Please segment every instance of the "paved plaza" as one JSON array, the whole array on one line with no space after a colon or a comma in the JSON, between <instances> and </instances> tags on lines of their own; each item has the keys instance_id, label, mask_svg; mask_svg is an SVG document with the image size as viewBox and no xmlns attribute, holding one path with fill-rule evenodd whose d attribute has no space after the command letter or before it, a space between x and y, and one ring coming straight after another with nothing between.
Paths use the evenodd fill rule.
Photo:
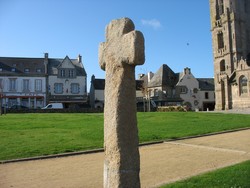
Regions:
<instances>
[{"instance_id":1,"label":"paved plaza","mask_svg":"<svg viewBox=\"0 0 250 188\"><path fill-rule=\"evenodd\" d=\"M141 187L157 187L163 184L171 182L213 170L248 160L250 160L250 130L240 131L216 135L177 141L167 142L160 144L146 146L140 147L141 167ZM101 151L100 153L90 154L59 158L21 162L5 164L0 164L0 188L39 188L43 187L50 188L97 188L103 186L103 165L104 155Z\"/></svg>"}]
</instances>

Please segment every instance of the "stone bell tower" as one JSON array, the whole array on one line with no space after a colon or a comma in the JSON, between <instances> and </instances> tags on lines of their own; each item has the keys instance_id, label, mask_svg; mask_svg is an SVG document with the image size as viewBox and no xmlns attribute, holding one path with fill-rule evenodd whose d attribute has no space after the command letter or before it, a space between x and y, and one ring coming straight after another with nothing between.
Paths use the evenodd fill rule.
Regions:
<instances>
[{"instance_id":1,"label":"stone bell tower","mask_svg":"<svg viewBox=\"0 0 250 188\"><path fill-rule=\"evenodd\" d=\"M210 0L210 6L211 28L213 46L215 91L216 103L216 110L225 110L235 108L250 108L250 90L249 86L250 76L250 0Z\"/></svg>"}]
</instances>

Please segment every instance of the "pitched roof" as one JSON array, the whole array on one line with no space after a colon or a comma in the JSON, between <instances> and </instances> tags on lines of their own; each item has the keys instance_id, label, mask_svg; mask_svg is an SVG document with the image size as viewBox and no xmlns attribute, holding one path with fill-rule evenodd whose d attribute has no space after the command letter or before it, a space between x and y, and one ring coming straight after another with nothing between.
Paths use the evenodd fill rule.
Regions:
<instances>
[{"instance_id":1,"label":"pitched roof","mask_svg":"<svg viewBox=\"0 0 250 188\"><path fill-rule=\"evenodd\" d=\"M93 85L96 90L104 90L105 88L105 79L95 79L91 81ZM144 80L136 80L136 90L140 90L142 89L143 81Z\"/></svg>"},{"instance_id":2,"label":"pitched roof","mask_svg":"<svg viewBox=\"0 0 250 188\"><path fill-rule=\"evenodd\" d=\"M8 75L23 74L36 75L43 75L45 74L44 59L42 58L28 58L10 57L0 57L0 68L2 69L0 72L0 74ZM15 69L15 71L12 70ZM39 71L36 70L40 69L39 70Z\"/></svg>"},{"instance_id":3,"label":"pitched roof","mask_svg":"<svg viewBox=\"0 0 250 188\"><path fill-rule=\"evenodd\" d=\"M166 86L175 86L178 80L178 76L180 75L174 73L166 64L163 64L154 75L151 80L148 84L148 87Z\"/></svg>"},{"instance_id":4,"label":"pitched roof","mask_svg":"<svg viewBox=\"0 0 250 188\"><path fill-rule=\"evenodd\" d=\"M91 82L94 82L92 83L95 89L98 90L104 90L105 86L105 79L95 79Z\"/></svg>"},{"instance_id":5,"label":"pitched roof","mask_svg":"<svg viewBox=\"0 0 250 188\"><path fill-rule=\"evenodd\" d=\"M197 78L198 82L199 82L199 86L200 90L205 91L214 91L214 79L212 78Z\"/></svg>"},{"instance_id":6,"label":"pitched roof","mask_svg":"<svg viewBox=\"0 0 250 188\"><path fill-rule=\"evenodd\" d=\"M68 58L68 56L67 56L63 59L57 58L49 58L48 61L49 62L48 65L48 73L51 75L55 75L57 74L57 70L58 66L62 64L62 63L65 59L66 58ZM75 67L76 69L76 76L87 76L87 74L82 64L78 62L78 59L70 59L70 60Z\"/></svg>"}]
</instances>

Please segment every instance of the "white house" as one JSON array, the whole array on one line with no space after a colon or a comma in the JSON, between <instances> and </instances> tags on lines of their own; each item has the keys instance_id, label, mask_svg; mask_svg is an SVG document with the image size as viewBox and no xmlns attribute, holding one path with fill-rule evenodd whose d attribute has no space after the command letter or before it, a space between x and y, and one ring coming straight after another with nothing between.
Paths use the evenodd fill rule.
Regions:
<instances>
[{"instance_id":1,"label":"white house","mask_svg":"<svg viewBox=\"0 0 250 188\"><path fill-rule=\"evenodd\" d=\"M0 57L0 104L9 107L16 105L22 105L31 108L40 108L52 102L59 102L63 103L65 107L79 107L82 105L87 103L87 75L82 63L82 59L80 54L77 59L70 59L67 55L64 59L54 58L49 58L46 52L44 58L29 58L7 57Z\"/></svg>"},{"instance_id":2,"label":"white house","mask_svg":"<svg viewBox=\"0 0 250 188\"><path fill-rule=\"evenodd\" d=\"M10 107L14 105L22 105L31 108L38 108L43 107L46 103L46 78L43 58L20 58L0 57L0 93L2 106Z\"/></svg>"},{"instance_id":3,"label":"white house","mask_svg":"<svg viewBox=\"0 0 250 188\"><path fill-rule=\"evenodd\" d=\"M193 110L199 109L200 110L204 110L208 109L213 110L214 108L214 104L215 100L214 95L214 80L211 78L195 78L193 74L191 73L191 69L189 68L185 68L183 72L181 73L180 74L178 83L176 84L176 88L178 88L180 95L180 96L183 100L183 104L186 105Z\"/></svg>"},{"instance_id":4,"label":"white house","mask_svg":"<svg viewBox=\"0 0 250 188\"><path fill-rule=\"evenodd\" d=\"M48 80L48 103L54 102L58 102L63 103L66 108L73 107L71 108L79 107L87 102L87 75L82 63L82 59L80 54L77 59L70 59L67 55L64 59L54 58L48 58L48 54L46 52L44 61L47 68Z\"/></svg>"}]
</instances>

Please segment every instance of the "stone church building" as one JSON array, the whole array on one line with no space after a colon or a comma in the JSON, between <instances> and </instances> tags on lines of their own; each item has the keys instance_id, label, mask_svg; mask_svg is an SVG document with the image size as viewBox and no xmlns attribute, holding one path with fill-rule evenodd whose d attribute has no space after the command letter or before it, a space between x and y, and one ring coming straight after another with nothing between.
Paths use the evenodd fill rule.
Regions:
<instances>
[{"instance_id":1,"label":"stone church building","mask_svg":"<svg viewBox=\"0 0 250 188\"><path fill-rule=\"evenodd\" d=\"M211 29L213 45L214 67L215 94L216 98L216 110L222 110L242 108L250 108L250 0L210 0Z\"/></svg>"}]
</instances>

